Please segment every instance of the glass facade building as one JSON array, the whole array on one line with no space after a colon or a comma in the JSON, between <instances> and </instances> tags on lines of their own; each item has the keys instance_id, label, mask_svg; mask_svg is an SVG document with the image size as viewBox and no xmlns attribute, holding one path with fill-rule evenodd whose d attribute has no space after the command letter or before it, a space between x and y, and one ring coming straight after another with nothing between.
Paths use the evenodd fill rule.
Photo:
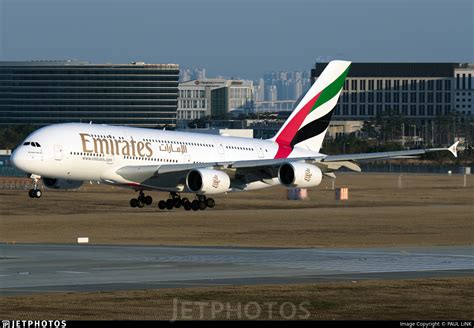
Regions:
<instances>
[{"instance_id":1,"label":"glass facade building","mask_svg":"<svg viewBox=\"0 0 474 328\"><path fill-rule=\"evenodd\" d=\"M146 64L142 62L127 64L93 64L75 61L33 61L31 62L0 62L0 124L24 124L45 125L66 122L90 122L94 123L154 127L173 127L176 123L179 71L179 64Z\"/></svg>"},{"instance_id":2,"label":"glass facade building","mask_svg":"<svg viewBox=\"0 0 474 328\"><path fill-rule=\"evenodd\" d=\"M416 119L431 120L438 116L447 114L454 110L453 103L455 87L454 82L454 71L457 64L451 63L353 63L346 79L340 99L335 109L334 115L335 119L354 120L363 120L388 111ZM317 63L311 73L312 81L316 80L328 63Z\"/></svg>"},{"instance_id":3,"label":"glass facade building","mask_svg":"<svg viewBox=\"0 0 474 328\"><path fill-rule=\"evenodd\" d=\"M240 113L245 113L251 111L253 107L253 82L246 80L205 79L201 80L193 80L180 83L179 87L178 108L178 113L177 117L181 126L192 120L207 116L211 116L214 119L226 119L232 116L236 116Z\"/></svg>"}]
</instances>

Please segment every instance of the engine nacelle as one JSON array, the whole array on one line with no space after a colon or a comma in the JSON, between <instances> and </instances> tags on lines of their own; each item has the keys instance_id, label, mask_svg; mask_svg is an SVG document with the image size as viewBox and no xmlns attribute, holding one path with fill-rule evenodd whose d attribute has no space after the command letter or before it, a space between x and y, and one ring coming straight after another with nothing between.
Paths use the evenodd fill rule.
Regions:
<instances>
[{"instance_id":1,"label":"engine nacelle","mask_svg":"<svg viewBox=\"0 0 474 328\"><path fill-rule=\"evenodd\" d=\"M215 194L222 193L228 191L230 184L230 177L224 172L216 170L210 169L194 169L189 172L186 177L186 183L187 187L191 192L203 195L206 194Z\"/></svg>"},{"instance_id":2,"label":"engine nacelle","mask_svg":"<svg viewBox=\"0 0 474 328\"><path fill-rule=\"evenodd\" d=\"M72 180L64 179L44 178L42 179L43 183L47 188L54 189L75 189L80 187L83 183L83 181Z\"/></svg>"},{"instance_id":3,"label":"engine nacelle","mask_svg":"<svg viewBox=\"0 0 474 328\"><path fill-rule=\"evenodd\" d=\"M287 187L293 187L304 188L317 186L321 183L322 179L322 172L320 168L314 165L309 164L300 162L289 162L291 163L286 163L280 166L278 173L278 177L281 184Z\"/></svg>"}]
</instances>

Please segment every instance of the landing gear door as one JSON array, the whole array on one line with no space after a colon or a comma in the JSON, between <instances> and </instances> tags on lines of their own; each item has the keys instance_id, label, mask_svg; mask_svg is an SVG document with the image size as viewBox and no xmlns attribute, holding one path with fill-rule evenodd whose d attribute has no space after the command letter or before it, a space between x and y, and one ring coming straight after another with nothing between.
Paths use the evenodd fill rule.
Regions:
<instances>
[{"instance_id":1,"label":"landing gear door","mask_svg":"<svg viewBox=\"0 0 474 328\"><path fill-rule=\"evenodd\" d=\"M61 145L55 145L54 148L54 156L55 160L60 161L63 159L63 146Z\"/></svg>"}]
</instances>

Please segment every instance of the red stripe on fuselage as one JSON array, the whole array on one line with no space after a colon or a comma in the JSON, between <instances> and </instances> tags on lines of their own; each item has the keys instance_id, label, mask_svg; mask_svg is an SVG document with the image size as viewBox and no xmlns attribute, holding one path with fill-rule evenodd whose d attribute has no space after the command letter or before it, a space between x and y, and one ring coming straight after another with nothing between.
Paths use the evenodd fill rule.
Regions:
<instances>
[{"instance_id":1,"label":"red stripe on fuselage","mask_svg":"<svg viewBox=\"0 0 474 328\"><path fill-rule=\"evenodd\" d=\"M292 150L291 142L295 135L298 130L313 107L317 100L321 94L320 92L303 106L301 109L284 128L275 141L276 141L279 147L277 153L274 158L287 158L290 154Z\"/></svg>"},{"instance_id":2,"label":"red stripe on fuselage","mask_svg":"<svg viewBox=\"0 0 474 328\"><path fill-rule=\"evenodd\" d=\"M291 147L283 146L282 146L279 144L278 150L276 155L275 155L274 159L283 158L288 158L293 149Z\"/></svg>"}]
</instances>

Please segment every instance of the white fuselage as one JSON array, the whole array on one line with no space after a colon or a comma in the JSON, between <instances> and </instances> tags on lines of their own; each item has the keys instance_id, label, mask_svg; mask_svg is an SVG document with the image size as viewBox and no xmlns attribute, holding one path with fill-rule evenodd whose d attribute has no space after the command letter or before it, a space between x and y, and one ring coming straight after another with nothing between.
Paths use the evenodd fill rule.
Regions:
<instances>
[{"instance_id":1,"label":"white fuselage","mask_svg":"<svg viewBox=\"0 0 474 328\"><path fill-rule=\"evenodd\" d=\"M236 137L219 136L197 133L180 132L151 129L77 123L66 123L53 125L42 128L33 133L17 148L12 156L12 161L16 167L26 172L49 178L64 179L83 181L97 181L124 184L131 183L116 173L118 169L127 166L154 166L178 164L227 162L275 158L278 150L278 144L270 140L264 140ZM314 156L316 153L296 148L291 153L289 157L297 157ZM268 186L268 184L259 183L248 189L256 189Z\"/></svg>"}]
</instances>

